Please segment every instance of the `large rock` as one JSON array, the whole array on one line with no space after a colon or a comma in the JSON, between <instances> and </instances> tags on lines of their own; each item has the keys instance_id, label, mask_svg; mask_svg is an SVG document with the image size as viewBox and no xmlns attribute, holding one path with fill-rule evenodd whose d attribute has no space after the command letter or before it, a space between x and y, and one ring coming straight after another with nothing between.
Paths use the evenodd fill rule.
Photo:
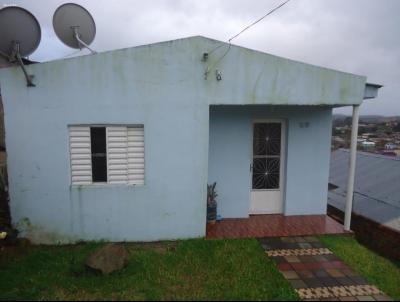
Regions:
<instances>
[{"instance_id":1,"label":"large rock","mask_svg":"<svg viewBox=\"0 0 400 302\"><path fill-rule=\"evenodd\" d=\"M87 258L86 262L86 266L97 271L99 271L103 274L109 274L115 271L121 270L128 265L129 258L129 254L123 245L117 244L108 244L103 247L97 250Z\"/></svg>"}]
</instances>

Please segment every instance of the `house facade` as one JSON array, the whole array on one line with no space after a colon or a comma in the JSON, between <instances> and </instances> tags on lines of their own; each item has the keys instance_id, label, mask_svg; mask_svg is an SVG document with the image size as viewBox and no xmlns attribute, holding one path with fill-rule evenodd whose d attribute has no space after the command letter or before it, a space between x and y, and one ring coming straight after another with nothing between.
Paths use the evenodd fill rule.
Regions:
<instances>
[{"instance_id":1,"label":"house facade","mask_svg":"<svg viewBox=\"0 0 400 302\"><path fill-rule=\"evenodd\" d=\"M4 105L11 214L14 224L23 235L38 243L69 243L81 240L148 241L202 237L206 231L206 183L217 182L218 198L218 213L223 218L243 218L259 214L303 215L326 214L329 168L332 108L343 106L358 105L376 93L366 82L366 77L341 72L290 60L202 37L192 37L183 39L27 66L27 70L35 76L35 88L24 87L24 75L15 67L0 70L0 80Z\"/></svg>"}]
</instances>

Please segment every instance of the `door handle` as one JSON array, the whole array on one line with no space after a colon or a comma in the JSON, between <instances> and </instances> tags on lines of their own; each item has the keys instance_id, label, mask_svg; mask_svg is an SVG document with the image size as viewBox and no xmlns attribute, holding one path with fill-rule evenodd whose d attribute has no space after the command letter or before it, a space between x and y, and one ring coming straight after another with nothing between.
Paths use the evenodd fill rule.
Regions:
<instances>
[{"instance_id":1,"label":"door handle","mask_svg":"<svg viewBox=\"0 0 400 302\"><path fill-rule=\"evenodd\" d=\"M250 172L252 172L253 168L253 164L250 163Z\"/></svg>"}]
</instances>

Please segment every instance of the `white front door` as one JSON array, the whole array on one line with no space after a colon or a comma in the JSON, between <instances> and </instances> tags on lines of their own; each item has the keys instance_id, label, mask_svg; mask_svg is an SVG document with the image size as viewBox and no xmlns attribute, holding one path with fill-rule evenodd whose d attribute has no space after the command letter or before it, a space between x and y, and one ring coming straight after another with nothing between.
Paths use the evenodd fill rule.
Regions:
<instances>
[{"instance_id":1,"label":"white front door","mask_svg":"<svg viewBox=\"0 0 400 302\"><path fill-rule=\"evenodd\" d=\"M250 208L250 214L279 214L283 212L283 169L285 149L284 151L285 125L283 120L269 120L267 121L257 121L253 123L253 132L251 173L252 182Z\"/></svg>"}]
</instances>

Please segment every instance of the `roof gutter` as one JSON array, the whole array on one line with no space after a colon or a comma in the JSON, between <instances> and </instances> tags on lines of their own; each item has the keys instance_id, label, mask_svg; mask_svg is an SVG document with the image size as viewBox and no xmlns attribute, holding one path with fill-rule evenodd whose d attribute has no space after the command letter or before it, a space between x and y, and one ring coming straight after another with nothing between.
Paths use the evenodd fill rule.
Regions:
<instances>
[{"instance_id":1,"label":"roof gutter","mask_svg":"<svg viewBox=\"0 0 400 302\"><path fill-rule=\"evenodd\" d=\"M364 96L363 99L372 99L376 98L378 94L378 90L383 87L383 85L370 83L366 83L364 92Z\"/></svg>"}]
</instances>

